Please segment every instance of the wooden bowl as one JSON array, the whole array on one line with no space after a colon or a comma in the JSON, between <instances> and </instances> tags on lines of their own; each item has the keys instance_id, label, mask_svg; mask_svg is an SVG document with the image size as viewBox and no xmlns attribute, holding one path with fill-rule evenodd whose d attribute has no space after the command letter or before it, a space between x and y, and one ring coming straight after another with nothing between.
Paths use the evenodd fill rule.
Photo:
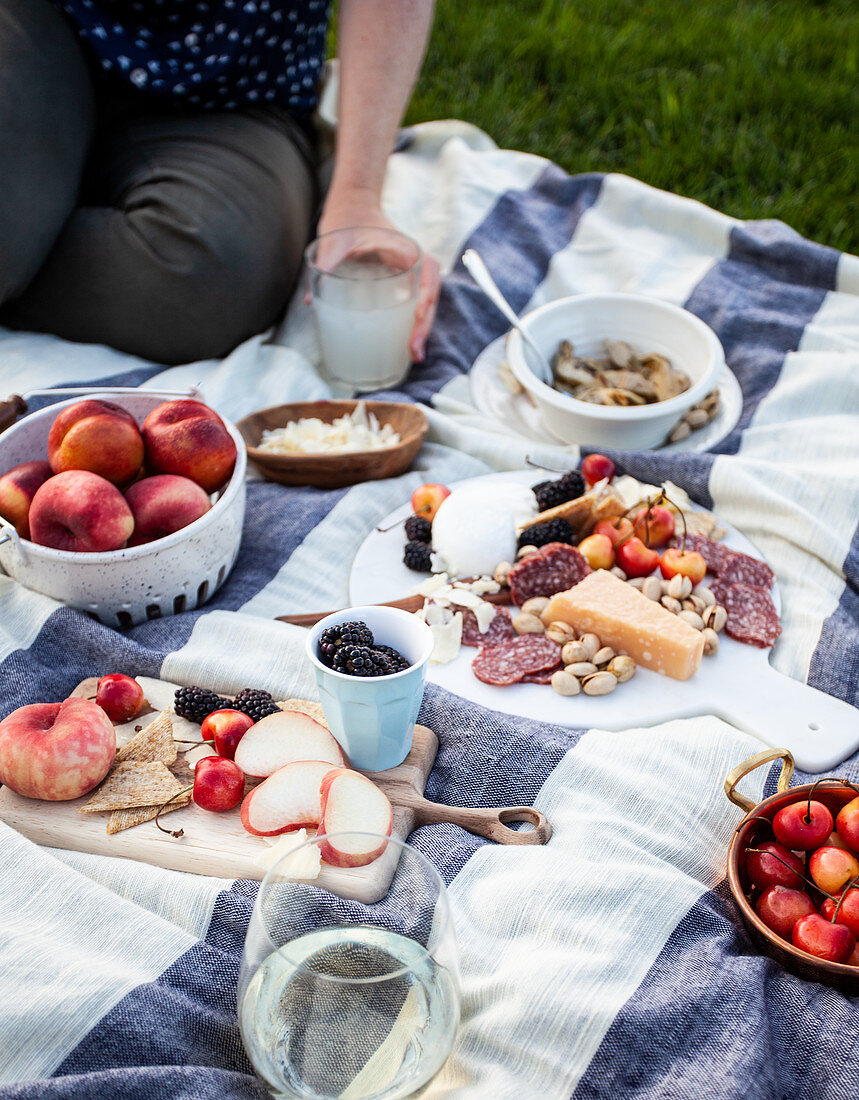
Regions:
<instances>
[{"instance_id":1,"label":"wooden bowl","mask_svg":"<svg viewBox=\"0 0 859 1100\"><path fill-rule=\"evenodd\" d=\"M748 898L750 884L745 871L745 850L756 843L774 839L771 828L760 818L771 819L783 807L808 797L812 784L788 787L794 761L787 749L761 752L740 765L726 779L725 787L730 799L748 811L734 832L728 851L727 872L730 888L745 925L754 944L786 968L804 979L830 985L853 997L859 993L859 967L824 960L802 951L770 929L758 916ZM780 757L785 760L777 792L757 805L732 790L740 778L758 765ZM813 797L827 806L835 818L842 807L857 796L856 791L833 779L821 781L815 788Z\"/></svg>"},{"instance_id":2,"label":"wooden bowl","mask_svg":"<svg viewBox=\"0 0 859 1100\"><path fill-rule=\"evenodd\" d=\"M416 456L428 429L427 417L419 406L405 403L366 401L367 411L374 413L381 426L390 425L400 436L399 443L377 449L336 454L320 453L281 455L259 450L259 445L264 431L285 427L287 423L304 418L316 418L329 423L354 411L358 403L354 400L321 400L279 405L260 410L240 420L236 426L245 441L248 457L266 478L286 485L336 489L366 481L398 476L407 470Z\"/></svg>"}]
</instances>

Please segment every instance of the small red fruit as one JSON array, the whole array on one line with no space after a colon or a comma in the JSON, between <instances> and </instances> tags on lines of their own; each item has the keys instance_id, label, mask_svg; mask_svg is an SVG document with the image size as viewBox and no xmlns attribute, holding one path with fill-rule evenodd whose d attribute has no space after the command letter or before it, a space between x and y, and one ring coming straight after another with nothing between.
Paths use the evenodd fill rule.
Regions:
<instances>
[{"instance_id":1,"label":"small red fruit","mask_svg":"<svg viewBox=\"0 0 859 1100\"><path fill-rule=\"evenodd\" d=\"M618 546L615 552L617 563L630 578L649 576L659 563L659 555L656 551L649 548L638 538L633 536Z\"/></svg>"},{"instance_id":2,"label":"small red fruit","mask_svg":"<svg viewBox=\"0 0 859 1100\"><path fill-rule=\"evenodd\" d=\"M801 890L805 886L802 876L803 866L799 857L779 843L772 841L754 845L758 851L746 850L746 872L751 882L762 889L775 885L780 885Z\"/></svg>"},{"instance_id":3,"label":"small red fruit","mask_svg":"<svg viewBox=\"0 0 859 1100\"><path fill-rule=\"evenodd\" d=\"M773 885L765 889L758 899L755 908L759 916L768 927L784 938L789 940L794 926L799 919L816 911L814 904L809 896L805 892L778 885Z\"/></svg>"},{"instance_id":4,"label":"small red fruit","mask_svg":"<svg viewBox=\"0 0 859 1100\"><path fill-rule=\"evenodd\" d=\"M696 551L688 551L684 552L678 547L670 547L664 550L660 559L660 568L664 578L669 579L678 574L689 577L693 584L701 583L706 573L706 563L702 555Z\"/></svg>"},{"instance_id":5,"label":"small red fruit","mask_svg":"<svg viewBox=\"0 0 859 1100\"><path fill-rule=\"evenodd\" d=\"M594 526L592 534L598 534L607 536L611 541L614 547L626 539L633 534L633 526L631 521L625 517L621 517L611 520L601 520Z\"/></svg>"},{"instance_id":6,"label":"small red fruit","mask_svg":"<svg viewBox=\"0 0 859 1100\"><path fill-rule=\"evenodd\" d=\"M211 713L202 721L201 732L203 740L214 742L215 750L219 756L230 760L234 759L237 746L246 732L254 723L254 719L241 711L225 708Z\"/></svg>"},{"instance_id":7,"label":"small red fruit","mask_svg":"<svg viewBox=\"0 0 859 1100\"><path fill-rule=\"evenodd\" d=\"M129 721L141 712L144 700L144 691L136 680L124 674L112 673L101 677L98 682L95 702L101 707L112 722L119 724Z\"/></svg>"},{"instance_id":8,"label":"small red fruit","mask_svg":"<svg viewBox=\"0 0 859 1100\"><path fill-rule=\"evenodd\" d=\"M204 809L215 812L229 811L241 802L244 790L245 775L234 762L220 756L212 756L201 759L196 763L192 796L195 803Z\"/></svg>"},{"instance_id":9,"label":"small red fruit","mask_svg":"<svg viewBox=\"0 0 859 1100\"><path fill-rule=\"evenodd\" d=\"M851 955L856 945L856 938L845 925L838 923L831 923L819 914L813 913L799 919L794 926L791 939L793 945L814 956L833 962L846 962Z\"/></svg>"},{"instance_id":10,"label":"small red fruit","mask_svg":"<svg viewBox=\"0 0 859 1100\"><path fill-rule=\"evenodd\" d=\"M846 804L839 812L836 819L836 829L841 840L853 850L859 852L859 796Z\"/></svg>"},{"instance_id":11,"label":"small red fruit","mask_svg":"<svg viewBox=\"0 0 859 1100\"><path fill-rule=\"evenodd\" d=\"M634 524L635 533L648 547L656 547L666 545L675 532L675 520L671 511L663 506L655 505L648 508L642 508L636 514Z\"/></svg>"},{"instance_id":12,"label":"small red fruit","mask_svg":"<svg viewBox=\"0 0 859 1100\"><path fill-rule=\"evenodd\" d=\"M816 885L824 892L831 895L838 894L853 879L859 876L859 862L851 853L839 848L828 846L821 846L812 853L809 860L809 872Z\"/></svg>"},{"instance_id":13,"label":"small red fruit","mask_svg":"<svg viewBox=\"0 0 859 1100\"><path fill-rule=\"evenodd\" d=\"M616 470L614 462L604 454L594 453L583 458L581 465L581 472L584 479L589 488L598 482L606 478L610 480L614 477Z\"/></svg>"},{"instance_id":14,"label":"small red fruit","mask_svg":"<svg viewBox=\"0 0 859 1100\"><path fill-rule=\"evenodd\" d=\"M824 899L821 905L821 913L827 920L832 921L838 908L837 922L848 927L854 936L859 937L859 889L851 888L846 893L838 909L840 897Z\"/></svg>"},{"instance_id":15,"label":"small red fruit","mask_svg":"<svg viewBox=\"0 0 859 1100\"><path fill-rule=\"evenodd\" d=\"M615 553L611 539L607 535L593 534L579 542L578 549L588 562L592 569L609 569L615 564Z\"/></svg>"},{"instance_id":16,"label":"small red fruit","mask_svg":"<svg viewBox=\"0 0 859 1100\"><path fill-rule=\"evenodd\" d=\"M450 489L440 484L429 483L420 486L412 494L410 500L413 512L432 522L439 507L445 498L450 495Z\"/></svg>"},{"instance_id":17,"label":"small red fruit","mask_svg":"<svg viewBox=\"0 0 859 1100\"><path fill-rule=\"evenodd\" d=\"M775 814L772 824L776 839L790 849L808 851L818 847L826 841L833 829L833 816L826 806L819 802L807 799L784 807Z\"/></svg>"}]
</instances>

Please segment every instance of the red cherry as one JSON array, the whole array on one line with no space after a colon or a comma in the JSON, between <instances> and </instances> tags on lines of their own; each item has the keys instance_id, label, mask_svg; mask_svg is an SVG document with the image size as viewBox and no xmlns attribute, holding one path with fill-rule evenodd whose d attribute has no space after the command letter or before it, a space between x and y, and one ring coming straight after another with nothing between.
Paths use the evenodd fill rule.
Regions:
<instances>
[{"instance_id":1,"label":"red cherry","mask_svg":"<svg viewBox=\"0 0 859 1100\"><path fill-rule=\"evenodd\" d=\"M606 535L610 540L615 548L621 542L633 534L633 526L631 521L625 517L620 517L612 520L601 520L594 526L592 534L599 534Z\"/></svg>"},{"instance_id":2,"label":"red cherry","mask_svg":"<svg viewBox=\"0 0 859 1100\"><path fill-rule=\"evenodd\" d=\"M210 713L202 722L201 731L204 740L214 742L215 751L222 757L233 760L237 746L246 732L255 723L251 717L241 711L225 708Z\"/></svg>"},{"instance_id":3,"label":"red cherry","mask_svg":"<svg viewBox=\"0 0 859 1100\"><path fill-rule=\"evenodd\" d=\"M649 548L637 537L632 537L617 546L615 553L617 563L630 578L647 576L653 572L659 562L659 556L657 552Z\"/></svg>"},{"instance_id":4,"label":"red cherry","mask_svg":"<svg viewBox=\"0 0 859 1100\"><path fill-rule=\"evenodd\" d=\"M859 796L846 804L839 812L836 819L836 829L841 840L853 850L859 852Z\"/></svg>"},{"instance_id":5,"label":"red cherry","mask_svg":"<svg viewBox=\"0 0 859 1100\"><path fill-rule=\"evenodd\" d=\"M581 473L586 483L589 487L606 478L610 480L614 477L616 470L614 462L604 454L594 453L583 458L581 465Z\"/></svg>"},{"instance_id":6,"label":"red cherry","mask_svg":"<svg viewBox=\"0 0 859 1100\"><path fill-rule=\"evenodd\" d=\"M772 841L768 841L754 846L758 851L746 850L746 872L751 882L762 889L775 885L779 885L799 889L803 889L804 881L802 877L803 865L799 857L779 843Z\"/></svg>"},{"instance_id":7,"label":"red cherry","mask_svg":"<svg viewBox=\"0 0 859 1100\"><path fill-rule=\"evenodd\" d=\"M856 945L856 938L845 925L838 923L831 923L819 914L813 913L799 919L794 926L791 939L793 945L814 956L833 962L846 962L851 955Z\"/></svg>"},{"instance_id":8,"label":"red cherry","mask_svg":"<svg viewBox=\"0 0 859 1100\"><path fill-rule=\"evenodd\" d=\"M196 765L193 787L193 799L201 808L215 812L227 811L238 805L244 793L244 774L234 762L220 756L203 757Z\"/></svg>"},{"instance_id":9,"label":"red cherry","mask_svg":"<svg viewBox=\"0 0 859 1100\"><path fill-rule=\"evenodd\" d=\"M120 724L128 721L140 713L144 702L143 687L134 679L124 674L114 673L102 676L98 681L95 701L104 711L112 722Z\"/></svg>"},{"instance_id":10,"label":"red cherry","mask_svg":"<svg viewBox=\"0 0 859 1100\"><path fill-rule=\"evenodd\" d=\"M808 799L782 807L773 817L773 831L778 841L790 849L808 851L818 847L826 841L832 831L834 818L828 808L820 802Z\"/></svg>"},{"instance_id":11,"label":"red cherry","mask_svg":"<svg viewBox=\"0 0 859 1100\"><path fill-rule=\"evenodd\" d=\"M831 895L838 894L853 879L859 876L859 862L852 854L843 849L830 846L823 846L816 849L809 858L809 872L816 885L824 892Z\"/></svg>"},{"instance_id":12,"label":"red cherry","mask_svg":"<svg viewBox=\"0 0 859 1100\"><path fill-rule=\"evenodd\" d=\"M664 546L675 533L675 521L672 512L664 506L655 505L648 508L641 508L636 514L634 524L635 534L649 547Z\"/></svg>"},{"instance_id":13,"label":"red cherry","mask_svg":"<svg viewBox=\"0 0 859 1100\"><path fill-rule=\"evenodd\" d=\"M794 926L799 919L816 911L814 904L809 896L805 892L777 885L766 888L760 896L755 906L756 911L765 924L779 935L789 940Z\"/></svg>"}]
</instances>

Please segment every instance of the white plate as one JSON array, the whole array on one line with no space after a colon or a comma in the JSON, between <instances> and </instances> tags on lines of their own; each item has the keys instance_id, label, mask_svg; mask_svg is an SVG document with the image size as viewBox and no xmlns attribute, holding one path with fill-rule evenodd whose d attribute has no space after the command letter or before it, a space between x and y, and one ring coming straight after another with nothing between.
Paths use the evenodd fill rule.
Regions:
<instances>
[{"instance_id":1,"label":"white plate","mask_svg":"<svg viewBox=\"0 0 859 1100\"><path fill-rule=\"evenodd\" d=\"M769 651L736 642L722 632L718 654L704 659L696 675L682 683L641 668L632 679L605 697L560 697L550 686L527 684L499 687L480 682L470 670L476 649L464 646L456 660L445 665L429 664L427 679L462 697L494 710L569 727L619 729L652 724L711 712L772 745L790 748L800 769L817 773L835 766L859 748L859 724L855 708L774 670L768 660ZM406 568L402 561L404 533L400 522L412 513L408 501L378 524L389 531L374 530L359 548L350 574L349 599L353 606L389 601L408 595L426 577ZM491 474L462 483L511 481L530 486L541 479L539 470ZM761 559L760 553L740 532L725 523L725 544ZM772 594L777 610L781 607L777 585Z\"/></svg>"},{"instance_id":2,"label":"white plate","mask_svg":"<svg viewBox=\"0 0 859 1100\"><path fill-rule=\"evenodd\" d=\"M498 367L505 357L504 350L506 335L502 335L485 347L476 358L468 375L472 399L475 405L482 413L502 423L521 436L544 443L556 442L543 426L538 410L524 391L515 396L510 394L498 376ZM717 379L721 403L721 409L714 419L682 441L657 448L662 453L689 452L703 452L717 445L736 425L741 415L743 402L741 386L729 367L724 366Z\"/></svg>"}]
</instances>

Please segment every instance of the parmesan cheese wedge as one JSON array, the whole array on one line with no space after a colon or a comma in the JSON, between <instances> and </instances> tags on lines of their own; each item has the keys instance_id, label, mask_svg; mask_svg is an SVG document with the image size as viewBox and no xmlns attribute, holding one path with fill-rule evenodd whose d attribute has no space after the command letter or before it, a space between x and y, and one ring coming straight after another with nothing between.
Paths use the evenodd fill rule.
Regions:
<instances>
[{"instance_id":1,"label":"parmesan cheese wedge","mask_svg":"<svg viewBox=\"0 0 859 1100\"><path fill-rule=\"evenodd\" d=\"M596 633L603 645L630 656L641 666L677 680L686 680L696 672L701 662L705 640L703 634L605 569L590 574L570 590L555 595L541 615L546 624L557 621L566 622L578 631Z\"/></svg>"}]
</instances>

